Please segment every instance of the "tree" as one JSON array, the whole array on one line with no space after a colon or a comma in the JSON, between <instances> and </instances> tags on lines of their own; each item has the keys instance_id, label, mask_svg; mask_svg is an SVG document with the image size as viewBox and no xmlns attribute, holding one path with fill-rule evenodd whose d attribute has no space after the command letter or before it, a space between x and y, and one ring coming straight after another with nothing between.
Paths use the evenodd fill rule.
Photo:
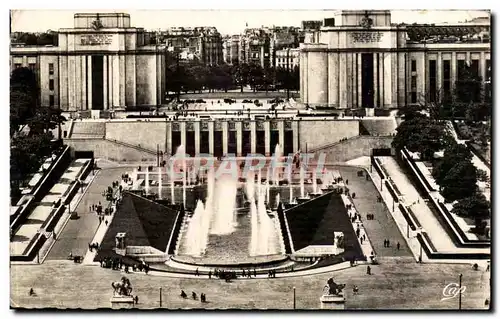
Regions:
<instances>
[{"instance_id":1,"label":"tree","mask_svg":"<svg viewBox=\"0 0 500 319\"><path fill-rule=\"evenodd\" d=\"M489 218L491 210L490 209L490 203L482 193L477 192L469 197L463 198L457 201L454 205L451 212L461 217L470 218L475 220L476 228L480 233L484 232L484 225L482 222L485 218Z\"/></svg>"},{"instance_id":2,"label":"tree","mask_svg":"<svg viewBox=\"0 0 500 319\"><path fill-rule=\"evenodd\" d=\"M444 150L444 155L440 162L433 168L432 174L438 185L441 185L444 179L448 174L450 170L458 163L462 161L472 161L472 154L465 145L456 143L452 143Z\"/></svg>"},{"instance_id":3,"label":"tree","mask_svg":"<svg viewBox=\"0 0 500 319\"><path fill-rule=\"evenodd\" d=\"M442 123L436 121L424 116L416 116L409 120L405 120L397 129L397 133L393 140L392 145L396 149L400 150L404 147L413 152L419 152L422 160L433 160L435 152L439 151L452 142L452 138Z\"/></svg>"},{"instance_id":4,"label":"tree","mask_svg":"<svg viewBox=\"0 0 500 319\"><path fill-rule=\"evenodd\" d=\"M22 67L14 70L11 75L10 82L10 109L11 135L18 130L20 125L26 124L28 119L33 116L38 105L38 96L39 90L36 75L28 68Z\"/></svg>"},{"instance_id":5,"label":"tree","mask_svg":"<svg viewBox=\"0 0 500 319\"><path fill-rule=\"evenodd\" d=\"M39 107L34 114L27 122L30 128L30 135L46 133L56 128L67 119L61 114L61 109L53 107Z\"/></svg>"},{"instance_id":6,"label":"tree","mask_svg":"<svg viewBox=\"0 0 500 319\"><path fill-rule=\"evenodd\" d=\"M453 94L454 96L452 104L453 114L455 116L464 117L468 120L473 121L483 120L491 115L491 104L485 98L482 85L482 78L472 70L472 67L465 65L458 70L460 75L455 82L455 86Z\"/></svg>"},{"instance_id":7,"label":"tree","mask_svg":"<svg viewBox=\"0 0 500 319\"><path fill-rule=\"evenodd\" d=\"M442 189L441 193L445 199L446 202L452 202L463 198L472 196L477 191L477 187L476 183L477 179L477 168L469 161L460 161L451 168L446 176L442 181L440 185Z\"/></svg>"}]
</instances>

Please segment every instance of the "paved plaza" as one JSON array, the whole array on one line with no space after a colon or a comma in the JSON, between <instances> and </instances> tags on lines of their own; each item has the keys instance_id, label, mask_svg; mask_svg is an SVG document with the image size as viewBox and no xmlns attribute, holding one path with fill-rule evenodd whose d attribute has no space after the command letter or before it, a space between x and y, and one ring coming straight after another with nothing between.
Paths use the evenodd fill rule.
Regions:
<instances>
[{"instance_id":1,"label":"paved plaza","mask_svg":"<svg viewBox=\"0 0 500 319\"><path fill-rule=\"evenodd\" d=\"M328 278L333 277L336 282L345 283L346 309L458 309L458 298L441 301L444 287L450 283L457 283L459 274L463 273L462 284L467 287L462 300L462 309L485 309L484 302L490 295L489 272L473 271L469 265L449 264L418 264L396 259L384 259L383 263L372 267L372 275L366 275L366 266L358 266L343 270L314 275L271 279L237 279L230 283L205 277L191 278L176 278L147 275L143 273L127 274L133 288L133 294L139 296L139 303L135 306L140 309L159 308L159 288L162 287L162 307L172 309L184 308L293 309L293 287L296 287L296 309L320 309L319 299ZM71 262L61 261L50 261L38 266L11 265L11 279L17 283L11 287L11 305L17 307L39 307L86 308L109 307L112 294L111 282L119 280L125 273L99 267L76 265ZM184 299L179 296L181 289L189 295L193 292L206 294L208 303L204 304L191 299ZM353 295L352 289L355 284L359 287L359 295ZM29 296L30 287L34 289L36 296Z\"/></svg>"}]
</instances>

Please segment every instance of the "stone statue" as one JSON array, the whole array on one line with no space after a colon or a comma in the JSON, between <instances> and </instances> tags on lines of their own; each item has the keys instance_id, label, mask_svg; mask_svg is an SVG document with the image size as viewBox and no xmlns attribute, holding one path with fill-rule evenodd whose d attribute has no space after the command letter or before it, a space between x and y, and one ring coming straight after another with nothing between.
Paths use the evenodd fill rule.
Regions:
<instances>
[{"instance_id":1,"label":"stone statue","mask_svg":"<svg viewBox=\"0 0 500 319\"><path fill-rule=\"evenodd\" d=\"M344 237L343 235L339 235L335 237L336 243L336 247L340 248L344 248Z\"/></svg>"},{"instance_id":2,"label":"stone statue","mask_svg":"<svg viewBox=\"0 0 500 319\"><path fill-rule=\"evenodd\" d=\"M131 296L132 288L130 281L126 277L122 277L121 280L122 281L112 282L112 286L114 290L114 296Z\"/></svg>"},{"instance_id":3,"label":"stone statue","mask_svg":"<svg viewBox=\"0 0 500 319\"><path fill-rule=\"evenodd\" d=\"M327 281L327 285L325 285L323 293L325 295L334 295L338 296L341 295L343 289L345 288L345 284L338 284L334 282L333 278L331 278Z\"/></svg>"}]
</instances>

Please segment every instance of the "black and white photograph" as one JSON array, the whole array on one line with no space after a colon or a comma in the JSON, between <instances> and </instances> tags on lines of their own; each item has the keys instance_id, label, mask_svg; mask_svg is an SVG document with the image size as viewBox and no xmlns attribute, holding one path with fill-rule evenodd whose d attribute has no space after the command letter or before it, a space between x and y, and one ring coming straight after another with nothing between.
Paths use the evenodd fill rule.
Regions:
<instances>
[{"instance_id":1,"label":"black and white photograph","mask_svg":"<svg viewBox=\"0 0 500 319\"><path fill-rule=\"evenodd\" d=\"M491 10L412 10L368 9L308 10L207 10L139 9L101 10L10 9L9 14L9 122L10 194L10 309L222 310L359 311L384 310L491 310L491 245L492 37Z\"/></svg>"}]
</instances>

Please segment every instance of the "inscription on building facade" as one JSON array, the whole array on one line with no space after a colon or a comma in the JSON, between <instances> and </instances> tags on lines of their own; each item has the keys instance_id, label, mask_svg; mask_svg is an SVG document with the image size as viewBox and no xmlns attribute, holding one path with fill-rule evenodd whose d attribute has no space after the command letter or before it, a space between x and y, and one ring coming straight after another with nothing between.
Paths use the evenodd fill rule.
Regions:
<instances>
[{"instance_id":1,"label":"inscription on building facade","mask_svg":"<svg viewBox=\"0 0 500 319\"><path fill-rule=\"evenodd\" d=\"M104 45L108 45L112 44L113 40L113 35L109 34L85 34L80 36L80 44L83 45L89 46Z\"/></svg>"},{"instance_id":2,"label":"inscription on building facade","mask_svg":"<svg viewBox=\"0 0 500 319\"><path fill-rule=\"evenodd\" d=\"M384 33L378 32L372 32L366 31L368 32L353 32L351 33L351 37L354 43L373 43L380 42L382 38L383 34Z\"/></svg>"}]
</instances>

